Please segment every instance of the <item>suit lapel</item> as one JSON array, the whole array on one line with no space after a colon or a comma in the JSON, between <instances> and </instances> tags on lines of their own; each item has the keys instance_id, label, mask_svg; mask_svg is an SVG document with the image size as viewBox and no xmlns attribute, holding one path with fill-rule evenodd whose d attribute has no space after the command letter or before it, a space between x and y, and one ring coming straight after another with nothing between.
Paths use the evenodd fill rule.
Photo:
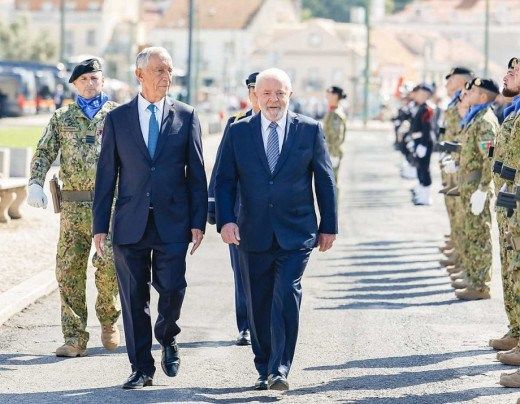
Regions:
<instances>
[{"instance_id":1,"label":"suit lapel","mask_svg":"<svg viewBox=\"0 0 520 404\"><path fill-rule=\"evenodd\" d=\"M268 173L271 174L271 173L267 159L263 142L262 134L261 119L261 111L250 120L250 124L252 125L252 134L255 147L262 164Z\"/></svg>"},{"instance_id":2,"label":"suit lapel","mask_svg":"<svg viewBox=\"0 0 520 404\"><path fill-rule=\"evenodd\" d=\"M167 139L167 136L170 132L175 116L175 110L173 105L173 101L167 96L164 107L167 110L162 113L164 118L161 127L161 131L159 135L158 142L154 156L153 161L155 161L160 153ZM166 114L166 116L163 115Z\"/></svg>"},{"instance_id":3,"label":"suit lapel","mask_svg":"<svg viewBox=\"0 0 520 404\"><path fill-rule=\"evenodd\" d=\"M138 95L130 102L129 120L130 128L135 140L138 147L148 160L151 161L151 158L142 133L139 119L138 100Z\"/></svg>"},{"instance_id":4,"label":"suit lapel","mask_svg":"<svg viewBox=\"0 0 520 404\"><path fill-rule=\"evenodd\" d=\"M298 119L296 115L288 110L286 129L286 134L287 134L282 147L281 153L278 159L277 163L273 172L273 177L278 173L289 155L292 149L293 144L295 140L298 127Z\"/></svg>"}]
</instances>

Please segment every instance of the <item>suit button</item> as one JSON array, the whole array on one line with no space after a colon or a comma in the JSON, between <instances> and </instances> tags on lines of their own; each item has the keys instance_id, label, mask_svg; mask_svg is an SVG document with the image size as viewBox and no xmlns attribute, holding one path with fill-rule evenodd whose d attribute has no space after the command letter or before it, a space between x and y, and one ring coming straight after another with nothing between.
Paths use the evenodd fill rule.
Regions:
<instances>
[{"instance_id":1,"label":"suit button","mask_svg":"<svg viewBox=\"0 0 520 404\"><path fill-rule=\"evenodd\" d=\"M272 185L273 185L274 182L273 181L269 181L269 184Z\"/></svg>"},{"instance_id":2,"label":"suit button","mask_svg":"<svg viewBox=\"0 0 520 404\"><path fill-rule=\"evenodd\" d=\"M151 167L151 171L155 171L155 167Z\"/></svg>"},{"instance_id":3,"label":"suit button","mask_svg":"<svg viewBox=\"0 0 520 404\"><path fill-rule=\"evenodd\" d=\"M274 204L270 203L269 206L271 208L275 207L274 206Z\"/></svg>"},{"instance_id":4,"label":"suit button","mask_svg":"<svg viewBox=\"0 0 520 404\"><path fill-rule=\"evenodd\" d=\"M149 191L148 193L147 191L146 196L149 197L150 195Z\"/></svg>"}]
</instances>

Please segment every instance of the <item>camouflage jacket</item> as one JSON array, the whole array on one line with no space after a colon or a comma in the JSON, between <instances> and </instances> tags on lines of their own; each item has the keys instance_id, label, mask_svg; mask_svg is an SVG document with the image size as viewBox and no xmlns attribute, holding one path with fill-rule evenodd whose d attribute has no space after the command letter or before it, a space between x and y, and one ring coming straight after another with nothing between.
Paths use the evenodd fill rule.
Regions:
<instances>
[{"instance_id":1,"label":"camouflage jacket","mask_svg":"<svg viewBox=\"0 0 520 404\"><path fill-rule=\"evenodd\" d=\"M468 193L472 193L478 188L485 192L490 191L489 187L492 179L491 172L491 166L488 160L488 150L492 143L499 129L498 121L492 109L489 107L478 113L462 132L461 135L463 142L460 157L459 181L461 192Z\"/></svg>"},{"instance_id":2,"label":"camouflage jacket","mask_svg":"<svg viewBox=\"0 0 520 404\"><path fill-rule=\"evenodd\" d=\"M330 155L334 157L342 157L342 152L341 147L345 139L346 133L346 117L340 109L336 108L335 110L328 112L324 118L324 128L325 136L329 151Z\"/></svg>"},{"instance_id":3,"label":"camouflage jacket","mask_svg":"<svg viewBox=\"0 0 520 404\"><path fill-rule=\"evenodd\" d=\"M106 114L118 106L113 101L107 101L91 121L87 118L75 102L61 108L54 112L40 139L31 162L31 170L29 185L35 183L43 186L48 170L60 151L60 178L63 183L63 190L73 190L92 191L94 187L97 164L101 146L101 138Z\"/></svg>"},{"instance_id":4,"label":"camouflage jacket","mask_svg":"<svg viewBox=\"0 0 520 404\"><path fill-rule=\"evenodd\" d=\"M508 153L510 146L509 142L512 136L513 127L516 121L517 116L512 112L503 122L496 136L494 143L493 161L497 160L503 162L507 165L504 161ZM494 175L495 193L498 194L498 192L505 182L499 175ZM515 130L520 131L520 126ZM518 136L520 136L520 132L518 132ZM518 168L520 169L520 164Z\"/></svg>"},{"instance_id":5,"label":"camouflage jacket","mask_svg":"<svg viewBox=\"0 0 520 404\"><path fill-rule=\"evenodd\" d=\"M500 148L500 155L496 157L499 161L503 161L504 164L518 170L515 180L515 185L520 186L520 118L520 114L516 115L511 119L509 119L512 114L503 123L504 126L509 120L511 128L507 136L501 144L504 146ZM508 227L513 237L520 238L520 214L519 203L516 208L513 215L508 221L509 223ZM515 188L509 182L508 192L514 192ZM497 209L497 212L505 213L505 209ZM497 148L495 148L494 154L496 156ZM503 184L506 181L501 180Z\"/></svg>"},{"instance_id":6,"label":"camouflage jacket","mask_svg":"<svg viewBox=\"0 0 520 404\"><path fill-rule=\"evenodd\" d=\"M445 112L444 123L445 132L441 140L448 141L457 141L461 130L460 125L461 119L457 107L458 101L447 107Z\"/></svg>"}]
</instances>

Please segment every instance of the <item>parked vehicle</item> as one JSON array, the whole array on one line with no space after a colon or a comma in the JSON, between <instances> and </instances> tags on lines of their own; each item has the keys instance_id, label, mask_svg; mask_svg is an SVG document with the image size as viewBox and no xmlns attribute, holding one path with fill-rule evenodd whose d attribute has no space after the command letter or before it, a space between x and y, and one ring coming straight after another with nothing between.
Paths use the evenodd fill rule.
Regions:
<instances>
[{"instance_id":1,"label":"parked vehicle","mask_svg":"<svg viewBox=\"0 0 520 404\"><path fill-rule=\"evenodd\" d=\"M37 94L35 77L33 73L23 68L8 68L0 67L0 92L2 95L2 104L0 113L4 116L19 116L32 114L36 113L36 100Z\"/></svg>"}]
</instances>

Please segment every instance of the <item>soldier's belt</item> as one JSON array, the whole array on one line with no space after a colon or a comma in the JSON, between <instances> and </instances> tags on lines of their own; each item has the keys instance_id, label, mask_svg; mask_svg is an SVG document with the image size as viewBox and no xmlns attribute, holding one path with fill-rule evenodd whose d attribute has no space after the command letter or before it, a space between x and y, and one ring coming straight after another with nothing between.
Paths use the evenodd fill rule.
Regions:
<instances>
[{"instance_id":1,"label":"soldier's belt","mask_svg":"<svg viewBox=\"0 0 520 404\"><path fill-rule=\"evenodd\" d=\"M492 172L495 174L500 174L502 169L503 163L502 161L495 160L492 167Z\"/></svg>"},{"instance_id":2,"label":"soldier's belt","mask_svg":"<svg viewBox=\"0 0 520 404\"><path fill-rule=\"evenodd\" d=\"M497 196L496 203L496 207L506 208L507 213L507 217L511 217L513 215L514 211L517 207L517 201L520 200L520 187L516 187L514 192L510 192L500 191Z\"/></svg>"},{"instance_id":3,"label":"soldier's belt","mask_svg":"<svg viewBox=\"0 0 520 404\"><path fill-rule=\"evenodd\" d=\"M509 248L508 249L516 251L519 251L520 249L520 237L513 237L511 233L512 232L507 231L505 234L505 238Z\"/></svg>"},{"instance_id":4,"label":"soldier's belt","mask_svg":"<svg viewBox=\"0 0 520 404\"><path fill-rule=\"evenodd\" d=\"M93 191L63 191L62 189L61 193L62 201L69 202L92 202L94 193Z\"/></svg>"}]
</instances>

